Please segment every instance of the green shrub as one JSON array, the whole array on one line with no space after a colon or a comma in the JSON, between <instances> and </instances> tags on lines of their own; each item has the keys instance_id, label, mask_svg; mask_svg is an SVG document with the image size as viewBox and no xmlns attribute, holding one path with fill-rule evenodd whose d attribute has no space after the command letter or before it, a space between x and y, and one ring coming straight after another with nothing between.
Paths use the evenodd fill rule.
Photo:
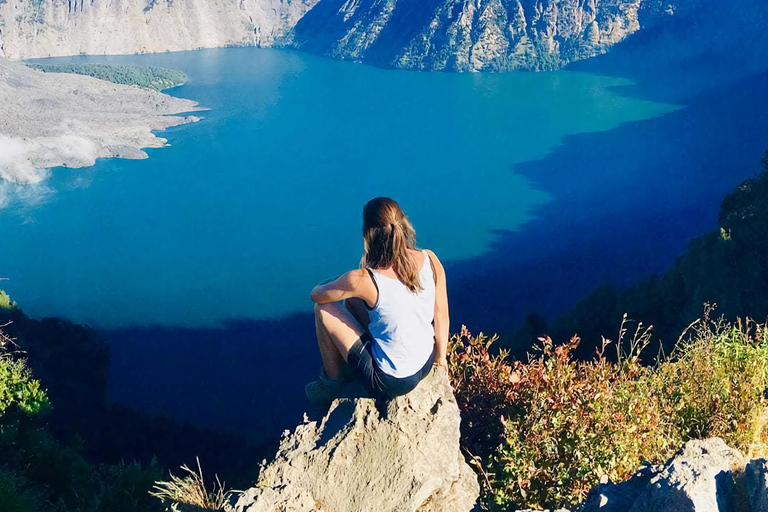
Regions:
<instances>
[{"instance_id":1,"label":"green shrub","mask_svg":"<svg viewBox=\"0 0 768 512\"><path fill-rule=\"evenodd\" d=\"M767 453L764 391L768 383L768 351L763 328L753 323L731 325L722 321L711 322L707 315L669 357L651 368L642 365L639 356L649 339L649 330L639 326L627 347L621 347L627 332L622 328L612 361L606 356L607 339L592 361L576 361L572 354L579 342L578 337L558 347L548 338L541 338L542 346L524 363L489 353L490 343L484 336L472 337L466 330L452 339L450 362L451 375L463 417L462 442L481 471L486 503L493 507L553 508L579 502L603 476L619 482L631 475L644 461L660 463L688 439L720 436L730 445L754 456Z\"/></svg>"},{"instance_id":2,"label":"green shrub","mask_svg":"<svg viewBox=\"0 0 768 512\"><path fill-rule=\"evenodd\" d=\"M728 444L750 455L762 455L768 452L765 410L766 402L764 393L768 387L768 347L763 326L750 322L731 325L721 320L710 322L705 314L705 319L696 325L692 335L680 341L670 361L661 364L655 372L657 393L663 396L664 414L671 418L682 439L720 437Z\"/></svg>"},{"instance_id":3,"label":"green shrub","mask_svg":"<svg viewBox=\"0 0 768 512\"><path fill-rule=\"evenodd\" d=\"M16 307L16 303L12 301L7 293L0 289L0 309L12 309Z\"/></svg>"},{"instance_id":4,"label":"green shrub","mask_svg":"<svg viewBox=\"0 0 768 512\"><path fill-rule=\"evenodd\" d=\"M48 400L46 394L40 387L40 382L32 378L30 371L27 367L24 360L16 358L14 354L6 352L8 346L14 342L0 330L0 416L13 405L28 415L35 415L48 406Z\"/></svg>"},{"instance_id":5,"label":"green shrub","mask_svg":"<svg viewBox=\"0 0 768 512\"><path fill-rule=\"evenodd\" d=\"M3 512L39 512L43 496L41 492L28 486L24 478L19 476L17 472L3 465L0 469L0 503Z\"/></svg>"},{"instance_id":6,"label":"green shrub","mask_svg":"<svg viewBox=\"0 0 768 512\"><path fill-rule=\"evenodd\" d=\"M95 468L81 454L82 446L63 446L51 434L39 413L50 406L46 395L18 352L8 352L8 348L15 348L14 342L3 333L0 328L0 359L0 460L4 465L0 467L0 512L134 512L139 510L143 512L162 511L162 505L148 494L154 483L163 476L163 469L155 462L145 467L135 464L101 465Z\"/></svg>"},{"instance_id":7,"label":"green shrub","mask_svg":"<svg viewBox=\"0 0 768 512\"><path fill-rule=\"evenodd\" d=\"M133 85L158 91L183 84L188 81L187 75L181 71L151 66L135 66L89 63L38 64L28 62L27 66L40 71L52 73L71 73L85 75L111 82L126 85Z\"/></svg>"}]
</instances>

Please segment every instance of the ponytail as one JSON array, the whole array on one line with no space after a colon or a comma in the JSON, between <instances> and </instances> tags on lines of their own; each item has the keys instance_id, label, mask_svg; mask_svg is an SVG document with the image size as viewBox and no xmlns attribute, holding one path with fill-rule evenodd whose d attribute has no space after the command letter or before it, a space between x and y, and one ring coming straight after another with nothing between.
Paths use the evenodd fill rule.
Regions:
<instances>
[{"instance_id":1,"label":"ponytail","mask_svg":"<svg viewBox=\"0 0 768 512\"><path fill-rule=\"evenodd\" d=\"M366 204L363 213L364 254L361 260L361 267L379 269L392 267L399 280L413 293L417 293L423 290L420 282L418 268L407 251L415 249L416 235L410 222L394 200L387 198L377 198Z\"/></svg>"}]
</instances>

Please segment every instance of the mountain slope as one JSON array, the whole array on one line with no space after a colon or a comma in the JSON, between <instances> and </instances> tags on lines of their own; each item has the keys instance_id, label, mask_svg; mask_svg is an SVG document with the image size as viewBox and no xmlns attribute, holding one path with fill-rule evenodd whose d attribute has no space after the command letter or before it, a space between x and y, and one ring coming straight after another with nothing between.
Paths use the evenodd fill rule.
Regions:
<instances>
[{"instance_id":1,"label":"mountain slope","mask_svg":"<svg viewBox=\"0 0 768 512\"><path fill-rule=\"evenodd\" d=\"M0 57L25 58L83 54L115 54L172 51L237 45L288 46L325 56L388 67L421 70L472 71L549 70L605 53L637 32L652 32L662 27L661 37L669 54L684 59L701 54L702 48L737 57L745 50L750 51L763 39L749 36L765 32L766 12L765 0L732 0L726 9L703 0L0 0Z\"/></svg>"},{"instance_id":2,"label":"mountain slope","mask_svg":"<svg viewBox=\"0 0 768 512\"><path fill-rule=\"evenodd\" d=\"M519 69L542 70L559 68L571 61L589 57L605 52L613 45L640 29L638 15L642 0L323 0L297 23L293 33L292 44L297 48L337 58L369 62L387 67L426 70L472 71L503 71Z\"/></svg>"},{"instance_id":3,"label":"mountain slope","mask_svg":"<svg viewBox=\"0 0 768 512\"><path fill-rule=\"evenodd\" d=\"M116 54L157 52L237 45L270 45L288 31L303 14L315 4L317 0L23 0L0 1L0 55L13 59L84 54Z\"/></svg>"}]
</instances>

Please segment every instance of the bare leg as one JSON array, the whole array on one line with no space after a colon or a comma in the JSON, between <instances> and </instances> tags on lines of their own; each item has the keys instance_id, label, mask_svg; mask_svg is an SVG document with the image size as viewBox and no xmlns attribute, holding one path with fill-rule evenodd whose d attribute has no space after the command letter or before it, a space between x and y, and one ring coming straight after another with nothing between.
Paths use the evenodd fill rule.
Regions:
<instances>
[{"instance_id":1,"label":"bare leg","mask_svg":"<svg viewBox=\"0 0 768 512\"><path fill-rule=\"evenodd\" d=\"M342 376L342 367L346 362L349 351L354 343L360 338L364 331L363 327L342 302L315 305L315 323L319 349L325 372L330 379L339 380Z\"/></svg>"}]
</instances>

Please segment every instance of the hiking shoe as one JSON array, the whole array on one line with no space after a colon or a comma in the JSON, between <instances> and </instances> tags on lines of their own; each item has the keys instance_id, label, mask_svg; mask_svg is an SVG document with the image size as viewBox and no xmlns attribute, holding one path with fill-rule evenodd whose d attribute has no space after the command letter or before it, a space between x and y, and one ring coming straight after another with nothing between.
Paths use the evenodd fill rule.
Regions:
<instances>
[{"instance_id":1,"label":"hiking shoe","mask_svg":"<svg viewBox=\"0 0 768 512\"><path fill-rule=\"evenodd\" d=\"M309 401L318 405L330 405L334 400L340 396L343 385L343 380L333 380L328 377L324 370L322 370L319 377L316 381L308 383L305 387L305 393Z\"/></svg>"}]
</instances>

